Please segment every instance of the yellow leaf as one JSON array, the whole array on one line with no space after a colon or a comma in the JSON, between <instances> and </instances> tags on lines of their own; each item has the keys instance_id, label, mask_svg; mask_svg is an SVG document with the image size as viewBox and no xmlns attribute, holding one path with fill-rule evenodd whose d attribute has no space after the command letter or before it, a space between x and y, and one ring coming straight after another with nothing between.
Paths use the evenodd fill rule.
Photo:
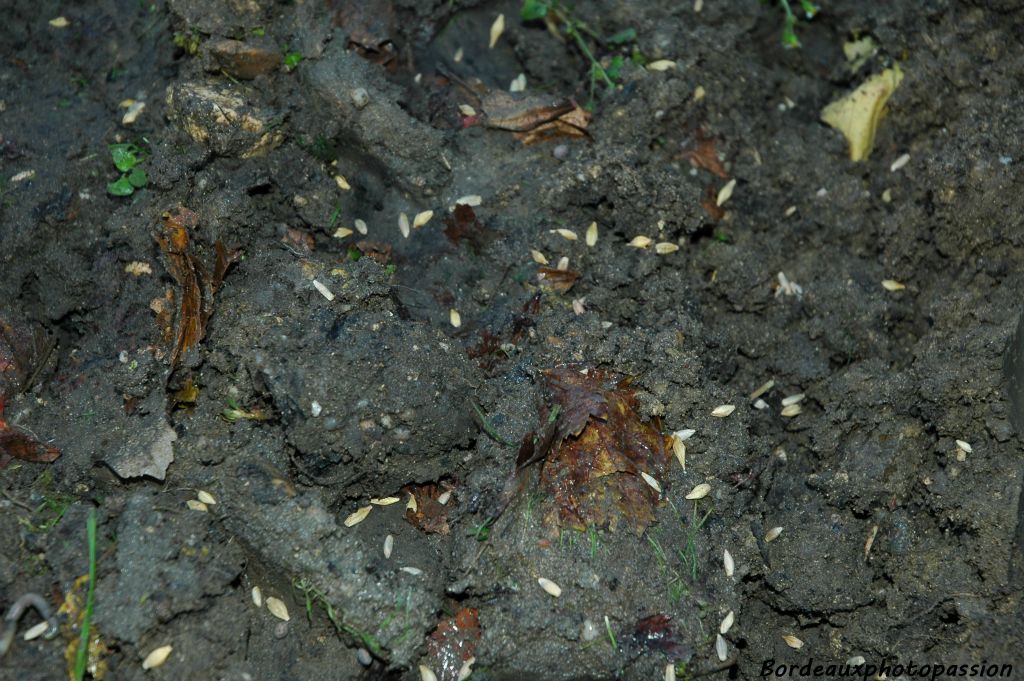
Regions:
<instances>
[{"instance_id":1,"label":"yellow leaf","mask_svg":"<svg viewBox=\"0 0 1024 681\"><path fill-rule=\"evenodd\" d=\"M825 107L821 113L821 120L842 133L848 141L850 159L854 161L866 160L872 150L878 125L885 111L885 105L902 80L904 75L897 65L871 77L851 93Z\"/></svg>"}]
</instances>

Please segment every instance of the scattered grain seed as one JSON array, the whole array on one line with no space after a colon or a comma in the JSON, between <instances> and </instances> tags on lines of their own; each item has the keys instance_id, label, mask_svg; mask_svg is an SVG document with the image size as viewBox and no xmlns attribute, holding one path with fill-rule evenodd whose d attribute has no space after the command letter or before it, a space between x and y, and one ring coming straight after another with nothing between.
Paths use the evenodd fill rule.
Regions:
<instances>
[{"instance_id":1,"label":"scattered grain seed","mask_svg":"<svg viewBox=\"0 0 1024 681\"><path fill-rule=\"evenodd\" d=\"M431 669L425 665L420 664L418 668L420 676L420 681L438 681L437 677Z\"/></svg>"},{"instance_id":2,"label":"scattered grain seed","mask_svg":"<svg viewBox=\"0 0 1024 681\"><path fill-rule=\"evenodd\" d=\"M906 288L904 284L896 280L886 279L881 282L883 288L889 291L897 291L902 290Z\"/></svg>"},{"instance_id":3,"label":"scattered grain seed","mask_svg":"<svg viewBox=\"0 0 1024 681\"><path fill-rule=\"evenodd\" d=\"M394 541L394 535L388 534L384 540L383 549L383 554L386 559L390 559L393 551Z\"/></svg>"},{"instance_id":4,"label":"scattered grain seed","mask_svg":"<svg viewBox=\"0 0 1024 681\"><path fill-rule=\"evenodd\" d=\"M453 61L456 63L461 63L464 55L464 51L462 47L458 47L453 56Z\"/></svg>"},{"instance_id":5,"label":"scattered grain seed","mask_svg":"<svg viewBox=\"0 0 1024 681\"><path fill-rule=\"evenodd\" d=\"M450 499L452 494L451 490L447 490L438 496L437 501L440 505L446 505Z\"/></svg>"},{"instance_id":6,"label":"scattered grain seed","mask_svg":"<svg viewBox=\"0 0 1024 681\"><path fill-rule=\"evenodd\" d=\"M259 586L254 586L251 590L251 598L253 603L257 608L261 608L263 604L262 592Z\"/></svg>"},{"instance_id":7,"label":"scattered grain seed","mask_svg":"<svg viewBox=\"0 0 1024 681\"><path fill-rule=\"evenodd\" d=\"M145 109L146 103L142 101L136 101L131 104L123 115L122 120L122 125L130 125L134 123Z\"/></svg>"},{"instance_id":8,"label":"scattered grain seed","mask_svg":"<svg viewBox=\"0 0 1024 681\"><path fill-rule=\"evenodd\" d=\"M366 518L373 508L371 504L360 508L356 511L350 514L344 521L344 525L347 527L352 527L361 522Z\"/></svg>"},{"instance_id":9,"label":"scattered grain seed","mask_svg":"<svg viewBox=\"0 0 1024 681\"><path fill-rule=\"evenodd\" d=\"M774 379L770 379L750 394L749 397L751 399L756 399L760 397L766 393L773 388L775 384Z\"/></svg>"},{"instance_id":10,"label":"scattered grain seed","mask_svg":"<svg viewBox=\"0 0 1024 681\"><path fill-rule=\"evenodd\" d=\"M401 233L404 238L408 238L410 231L410 225L408 217L403 211L399 216L398 222L399 228Z\"/></svg>"},{"instance_id":11,"label":"scattered grain seed","mask_svg":"<svg viewBox=\"0 0 1024 681\"><path fill-rule=\"evenodd\" d=\"M584 307L585 298L578 298L572 300L572 307L574 312L577 316L585 313L585 305Z\"/></svg>"},{"instance_id":12,"label":"scattered grain seed","mask_svg":"<svg viewBox=\"0 0 1024 681\"><path fill-rule=\"evenodd\" d=\"M400 568L400 570L414 576L421 576L424 572L420 569L415 567L409 566L405 566Z\"/></svg>"},{"instance_id":13,"label":"scattered grain seed","mask_svg":"<svg viewBox=\"0 0 1024 681\"><path fill-rule=\"evenodd\" d=\"M352 235L354 233L352 229L347 228L343 227L340 227L334 232L333 237L336 238L345 238Z\"/></svg>"},{"instance_id":14,"label":"scattered grain seed","mask_svg":"<svg viewBox=\"0 0 1024 681\"><path fill-rule=\"evenodd\" d=\"M489 44L489 49L492 49L496 44L503 32L505 27L505 19L504 14L499 14L492 24L490 29Z\"/></svg>"},{"instance_id":15,"label":"scattered grain seed","mask_svg":"<svg viewBox=\"0 0 1024 681\"><path fill-rule=\"evenodd\" d=\"M460 327L462 322L460 313L456 309L452 308L449 312L449 320L451 325L456 328Z\"/></svg>"},{"instance_id":16,"label":"scattered grain seed","mask_svg":"<svg viewBox=\"0 0 1024 681\"><path fill-rule=\"evenodd\" d=\"M695 429L684 429L676 431L673 435L680 441L685 441L691 438L695 433Z\"/></svg>"},{"instance_id":17,"label":"scattered grain seed","mask_svg":"<svg viewBox=\"0 0 1024 681\"><path fill-rule=\"evenodd\" d=\"M735 568L735 564L730 552L726 548L723 552L723 566L725 572L728 577L732 577L734 573Z\"/></svg>"},{"instance_id":18,"label":"scattered grain seed","mask_svg":"<svg viewBox=\"0 0 1024 681\"><path fill-rule=\"evenodd\" d=\"M956 442L957 447L961 450L966 453L973 453L973 448L967 441L957 439Z\"/></svg>"},{"instance_id":19,"label":"scattered grain seed","mask_svg":"<svg viewBox=\"0 0 1024 681\"><path fill-rule=\"evenodd\" d=\"M50 19L48 23L51 27L63 29L70 25L68 20L63 16L59 16L51 20Z\"/></svg>"},{"instance_id":20,"label":"scattered grain seed","mask_svg":"<svg viewBox=\"0 0 1024 681\"><path fill-rule=\"evenodd\" d=\"M409 500L408 500L406 505L406 509L415 513L418 509L418 505L415 496L410 494Z\"/></svg>"},{"instance_id":21,"label":"scattered grain seed","mask_svg":"<svg viewBox=\"0 0 1024 681\"><path fill-rule=\"evenodd\" d=\"M676 681L676 677L675 668L674 664L670 663L666 664L664 672L664 681Z\"/></svg>"},{"instance_id":22,"label":"scattered grain seed","mask_svg":"<svg viewBox=\"0 0 1024 681\"><path fill-rule=\"evenodd\" d=\"M804 646L804 642L796 636L789 634L782 637L786 644L790 647L794 649L800 649Z\"/></svg>"},{"instance_id":23,"label":"scattered grain seed","mask_svg":"<svg viewBox=\"0 0 1024 681\"><path fill-rule=\"evenodd\" d=\"M520 73L518 76L511 81L509 89L510 92L521 92L525 91L526 87L526 77L524 73Z\"/></svg>"},{"instance_id":24,"label":"scattered grain seed","mask_svg":"<svg viewBox=\"0 0 1024 681\"><path fill-rule=\"evenodd\" d=\"M700 101L704 99L706 95L706 89L702 86L698 85L694 90L693 97L694 101Z\"/></svg>"},{"instance_id":25,"label":"scattered grain seed","mask_svg":"<svg viewBox=\"0 0 1024 681\"><path fill-rule=\"evenodd\" d=\"M457 681L464 681L472 675L472 667L475 662L475 657L470 657L464 661L458 672Z\"/></svg>"},{"instance_id":26,"label":"scattered grain seed","mask_svg":"<svg viewBox=\"0 0 1024 681\"><path fill-rule=\"evenodd\" d=\"M664 255L669 254L675 252L679 250L679 246L677 244L668 242L660 242L655 245L655 252L660 255Z\"/></svg>"},{"instance_id":27,"label":"scattered grain seed","mask_svg":"<svg viewBox=\"0 0 1024 681\"><path fill-rule=\"evenodd\" d=\"M566 239L572 241L576 241L578 238L577 234L573 231L568 229L563 228L559 228L551 231L551 233L556 233Z\"/></svg>"},{"instance_id":28,"label":"scattered grain seed","mask_svg":"<svg viewBox=\"0 0 1024 681\"><path fill-rule=\"evenodd\" d=\"M847 660L847 665L854 667L860 666L865 664L866 660L864 656L860 655L857 655L852 657Z\"/></svg>"},{"instance_id":29,"label":"scattered grain seed","mask_svg":"<svg viewBox=\"0 0 1024 681\"><path fill-rule=\"evenodd\" d=\"M794 417L798 415L802 412L802 408L800 404L791 404L784 407L781 411L781 416L788 418Z\"/></svg>"},{"instance_id":30,"label":"scattered grain seed","mask_svg":"<svg viewBox=\"0 0 1024 681\"><path fill-rule=\"evenodd\" d=\"M367 224L364 220L360 219L354 219L354 225L356 229L360 234L365 235L368 233L368 228Z\"/></svg>"},{"instance_id":31,"label":"scattered grain seed","mask_svg":"<svg viewBox=\"0 0 1024 681\"><path fill-rule=\"evenodd\" d=\"M335 299L335 295L329 290L327 286L315 279L312 281L313 285L321 295L329 301L333 301Z\"/></svg>"},{"instance_id":32,"label":"scattered grain seed","mask_svg":"<svg viewBox=\"0 0 1024 681\"><path fill-rule=\"evenodd\" d=\"M737 179L733 178L719 191L716 201L716 205L720 207L726 203L732 196L737 183Z\"/></svg>"},{"instance_id":33,"label":"scattered grain seed","mask_svg":"<svg viewBox=\"0 0 1024 681\"><path fill-rule=\"evenodd\" d=\"M537 581L541 588L550 595L556 598L560 597L562 590L555 582L541 576Z\"/></svg>"},{"instance_id":34,"label":"scattered grain seed","mask_svg":"<svg viewBox=\"0 0 1024 681\"><path fill-rule=\"evenodd\" d=\"M701 0L694 0L693 10L695 13L699 13L702 11L704 2Z\"/></svg>"},{"instance_id":35,"label":"scattered grain seed","mask_svg":"<svg viewBox=\"0 0 1024 681\"><path fill-rule=\"evenodd\" d=\"M686 469L686 447L684 442L677 437L673 437L672 443L673 451L684 472Z\"/></svg>"},{"instance_id":36,"label":"scattered grain seed","mask_svg":"<svg viewBox=\"0 0 1024 681\"><path fill-rule=\"evenodd\" d=\"M215 497L207 491L203 490L199 490L197 493L197 497L198 501L208 505L214 505L217 503Z\"/></svg>"},{"instance_id":37,"label":"scattered grain seed","mask_svg":"<svg viewBox=\"0 0 1024 681\"><path fill-rule=\"evenodd\" d=\"M684 498L688 500L698 500L707 496L711 490L711 485L707 483L700 483L693 488Z\"/></svg>"},{"instance_id":38,"label":"scattered grain seed","mask_svg":"<svg viewBox=\"0 0 1024 681\"><path fill-rule=\"evenodd\" d=\"M721 634L717 634L715 646L717 656L720 661L724 662L728 657L728 647L725 640Z\"/></svg>"},{"instance_id":39,"label":"scattered grain seed","mask_svg":"<svg viewBox=\"0 0 1024 681\"><path fill-rule=\"evenodd\" d=\"M535 249L531 249L530 253L533 261L541 265L548 265L549 261L543 253Z\"/></svg>"},{"instance_id":40,"label":"scattered grain seed","mask_svg":"<svg viewBox=\"0 0 1024 681\"><path fill-rule=\"evenodd\" d=\"M767 402L760 398L755 401L753 405L755 409L762 410L769 406Z\"/></svg>"},{"instance_id":41,"label":"scattered grain seed","mask_svg":"<svg viewBox=\"0 0 1024 681\"><path fill-rule=\"evenodd\" d=\"M150 265L148 262L140 261L134 261L125 265L124 271L127 273L137 277L146 274L152 274L152 270Z\"/></svg>"},{"instance_id":42,"label":"scattered grain seed","mask_svg":"<svg viewBox=\"0 0 1024 681\"><path fill-rule=\"evenodd\" d=\"M412 226L414 229L419 228L425 225L432 218L433 214L433 210L427 210L419 213L414 217Z\"/></svg>"},{"instance_id":43,"label":"scattered grain seed","mask_svg":"<svg viewBox=\"0 0 1024 681\"><path fill-rule=\"evenodd\" d=\"M24 632L23 636L23 640L30 641L40 636L48 630L50 625L48 621L44 620L33 626Z\"/></svg>"},{"instance_id":44,"label":"scattered grain seed","mask_svg":"<svg viewBox=\"0 0 1024 681\"><path fill-rule=\"evenodd\" d=\"M867 559L876 537L879 530L879 525L873 525L865 541L864 548L864 556L866 561Z\"/></svg>"},{"instance_id":45,"label":"scattered grain seed","mask_svg":"<svg viewBox=\"0 0 1024 681\"><path fill-rule=\"evenodd\" d=\"M735 405L729 404L726 404L715 407L711 413L711 416L719 418L723 418L727 417L733 413L736 409Z\"/></svg>"},{"instance_id":46,"label":"scattered grain seed","mask_svg":"<svg viewBox=\"0 0 1024 681\"><path fill-rule=\"evenodd\" d=\"M764 542L772 542L780 536L783 531L783 527L779 526L771 528L764 537Z\"/></svg>"},{"instance_id":47,"label":"scattered grain seed","mask_svg":"<svg viewBox=\"0 0 1024 681\"><path fill-rule=\"evenodd\" d=\"M370 501L371 504L381 506L386 506L391 505L400 501L400 498L392 496L381 498L371 498Z\"/></svg>"},{"instance_id":48,"label":"scattered grain seed","mask_svg":"<svg viewBox=\"0 0 1024 681\"><path fill-rule=\"evenodd\" d=\"M463 116L470 117L476 116L476 112L474 108L467 104L459 104L458 108L460 112Z\"/></svg>"},{"instance_id":49,"label":"scattered grain seed","mask_svg":"<svg viewBox=\"0 0 1024 681\"><path fill-rule=\"evenodd\" d=\"M660 495L662 492L662 488L659 482L652 476L645 472L641 471L641 476L644 481Z\"/></svg>"},{"instance_id":50,"label":"scattered grain seed","mask_svg":"<svg viewBox=\"0 0 1024 681\"><path fill-rule=\"evenodd\" d=\"M900 156L892 163L890 168L891 172L895 172L899 170L908 164L911 158L909 153L905 153Z\"/></svg>"},{"instance_id":51,"label":"scattered grain seed","mask_svg":"<svg viewBox=\"0 0 1024 681\"><path fill-rule=\"evenodd\" d=\"M790 217L794 215L797 211L797 206L793 205L787 208L784 213L785 218L786 217Z\"/></svg>"},{"instance_id":52,"label":"scattered grain seed","mask_svg":"<svg viewBox=\"0 0 1024 681\"><path fill-rule=\"evenodd\" d=\"M882 193L881 197L884 203L891 203L892 199L892 192L891 188L887 188Z\"/></svg>"},{"instance_id":53,"label":"scattered grain seed","mask_svg":"<svg viewBox=\"0 0 1024 681\"><path fill-rule=\"evenodd\" d=\"M651 71L661 72L676 68L676 61L665 59L664 59L651 62L647 64L647 69Z\"/></svg>"},{"instance_id":54,"label":"scattered grain seed","mask_svg":"<svg viewBox=\"0 0 1024 681\"><path fill-rule=\"evenodd\" d=\"M598 237L598 226L595 220L587 228L585 236L585 242L588 247L593 247L597 243Z\"/></svg>"},{"instance_id":55,"label":"scattered grain seed","mask_svg":"<svg viewBox=\"0 0 1024 681\"><path fill-rule=\"evenodd\" d=\"M482 205L482 197L479 195L466 195L456 200L455 203L457 205L464 205L472 207L476 207Z\"/></svg>"},{"instance_id":56,"label":"scattered grain seed","mask_svg":"<svg viewBox=\"0 0 1024 681\"><path fill-rule=\"evenodd\" d=\"M805 397L805 393L800 393L785 397L781 403L783 406L787 406L797 404L802 401Z\"/></svg>"},{"instance_id":57,"label":"scattered grain seed","mask_svg":"<svg viewBox=\"0 0 1024 681\"><path fill-rule=\"evenodd\" d=\"M569 267L569 258L566 256L562 256L556 266L557 270L562 271L567 271Z\"/></svg>"},{"instance_id":58,"label":"scattered grain seed","mask_svg":"<svg viewBox=\"0 0 1024 681\"><path fill-rule=\"evenodd\" d=\"M735 622L735 618L734 611L730 610L724 618L720 624L719 633L723 635L727 634Z\"/></svg>"},{"instance_id":59,"label":"scattered grain seed","mask_svg":"<svg viewBox=\"0 0 1024 681\"><path fill-rule=\"evenodd\" d=\"M627 245L635 248L642 249L649 247L653 240L648 237L644 236L635 236Z\"/></svg>"},{"instance_id":60,"label":"scattered grain seed","mask_svg":"<svg viewBox=\"0 0 1024 681\"><path fill-rule=\"evenodd\" d=\"M336 175L334 178L337 185L341 190L347 191L351 189L351 187L344 176L340 175Z\"/></svg>"},{"instance_id":61,"label":"scattered grain seed","mask_svg":"<svg viewBox=\"0 0 1024 681\"><path fill-rule=\"evenodd\" d=\"M200 501L192 499L189 499L186 503L187 507L191 510L201 512L208 512L208 508L207 505Z\"/></svg>"},{"instance_id":62,"label":"scattered grain seed","mask_svg":"<svg viewBox=\"0 0 1024 681\"><path fill-rule=\"evenodd\" d=\"M26 170L18 173L10 177L10 182L15 183L30 179L34 177L36 173L35 170Z\"/></svg>"},{"instance_id":63,"label":"scattered grain seed","mask_svg":"<svg viewBox=\"0 0 1024 681\"><path fill-rule=\"evenodd\" d=\"M156 668L165 663L173 649L172 645L165 645L155 649L148 654L143 661L142 668L145 670Z\"/></svg>"}]
</instances>

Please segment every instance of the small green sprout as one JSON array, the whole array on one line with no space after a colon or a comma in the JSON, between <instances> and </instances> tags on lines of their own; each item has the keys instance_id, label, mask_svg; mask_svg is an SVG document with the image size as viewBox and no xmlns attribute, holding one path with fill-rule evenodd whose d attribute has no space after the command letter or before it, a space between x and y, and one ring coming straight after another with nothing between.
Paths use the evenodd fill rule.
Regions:
<instances>
[{"instance_id":1,"label":"small green sprout","mask_svg":"<svg viewBox=\"0 0 1024 681\"><path fill-rule=\"evenodd\" d=\"M173 44L191 56L195 56L198 52L201 37L199 31L193 27L190 30L175 32L173 38Z\"/></svg>"},{"instance_id":2,"label":"small green sprout","mask_svg":"<svg viewBox=\"0 0 1024 681\"><path fill-rule=\"evenodd\" d=\"M797 18L790 5L790 0L779 0L782 9L784 13L784 22L782 38L782 43L785 48L799 48L801 44L795 33L795 26ZM812 19L818 12L820 8L814 4L809 0L799 0L805 18L808 20Z\"/></svg>"},{"instance_id":3,"label":"small green sprout","mask_svg":"<svg viewBox=\"0 0 1024 681\"><path fill-rule=\"evenodd\" d=\"M131 196L136 189L140 189L146 186L148 178L144 170L140 167L146 156L144 150L133 144L111 144L109 148L114 165L122 173L119 179L107 185L107 192L114 196Z\"/></svg>"},{"instance_id":4,"label":"small green sprout","mask_svg":"<svg viewBox=\"0 0 1024 681\"><path fill-rule=\"evenodd\" d=\"M295 51L285 52L283 63L289 69L294 69L303 59L303 55L299 52Z\"/></svg>"},{"instance_id":5,"label":"small green sprout","mask_svg":"<svg viewBox=\"0 0 1024 681\"><path fill-rule=\"evenodd\" d=\"M227 401L228 407L222 411L221 417L229 423L235 423L241 420L264 421L269 420L270 417L261 409L248 410L241 408L235 400L231 399Z\"/></svg>"}]
</instances>

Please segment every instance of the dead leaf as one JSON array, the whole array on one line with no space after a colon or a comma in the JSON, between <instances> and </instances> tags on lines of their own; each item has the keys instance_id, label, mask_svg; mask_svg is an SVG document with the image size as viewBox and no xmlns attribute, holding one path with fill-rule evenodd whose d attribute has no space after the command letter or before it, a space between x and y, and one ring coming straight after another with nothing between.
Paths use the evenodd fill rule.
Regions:
<instances>
[{"instance_id":1,"label":"dead leaf","mask_svg":"<svg viewBox=\"0 0 1024 681\"><path fill-rule=\"evenodd\" d=\"M41 463L48 463L56 460L61 454L59 449L42 443L33 436L21 430L9 425L3 417L4 409L4 397L0 394L0 469L4 468L13 457L25 461Z\"/></svg>"},{"instance_id":2,"label":"dead leaf","mask_svg":"<svg viewBox=\"0 0 1024 681\"><path fill-rule=\"evenodd\" d=\"M427 640L428 655L437 661L430 666L435 670L438 681L457 681L464 663L474 657L477 644L481 637L481 633L478 608L462 607L451 617L442 618Z\"/></svg>"},{"instance_id":3,"label":"dead leaf","mask_svg":"<svg viewBox=\"0 0 1024 681\"><path fill-rule=\"evenodd\" d=\"M0 399L28 391L48 362L56 344L41 325L19 321L20 315L15 312L6 313L0 310Z\"/></svg>"},{"instance_id":4,"label":"dead leaf","mask_svg":"<svg viewBox=\"0 0 1024 681\"><path fill-rule=\"evenodd\" d=\"M393 41L395 17L394 9L390 0L362 0L355 2L344 0L328 0L327 4L335 25L344 29L348 35L347 47L354 50L364 59L383 66L391 71L398 68L398 51Z\"/></svg>"},{"instance_id":5,"label":"dead leaf","mask_svg":"<svg viewBox=\"0 0 1024 681\"><path fill-rule=\"evenodd\" d=\"M480 113L486 127L517 132L527 132L556 119L580 107L568 99L558 99L547 96L526 95L509 93L502 90L489 90L480 99Z\"/></svg>"},{"instance_id":6,"label":"dead leaf","mask_svg":"<svg viewBox=\"0 0 1024 681\"><path fill-rule=\"evenodd\" d=\"M370 240L361 240L355 244L356 249L364 256L368 257L375 261L381 265L386 265L391 261L392 247L390 243Z\"/></svg>"},{"instance_id":7,"label":"dead leaf","mask_svg":"<svg viewBox=\"0 0 1024 681\"><path fill-rule=\"evenodd\" d=\"M541 124L527 132L517 132L513 135L525 145L529 145L564 137L575 138L582 138L589 137L587 130L590 120L590 114L576 103L575 108L546 123Z\"/></svg>"},{"instance_id":8,"label":"dead leaf","mask_svg":"<svg viewBox=\"0 0 1024 681\"><path fill-rule=\"evenodd\" d=\"M725 215L725 209L718 204L718 190L713 184L706 187L704 196L701 201L701 206L713 221L720 221Z\"/></svg>"},{"instance_id":9,"label":"dead leaf","mask_svg":"<svg viewBox=\"0 0 1024 681\"><path fill-rule=\"evenodd\" d=\"M416 508L406 508L406 519L411 523L425 532L446 535L450 533L447 517L448 509L454 502L450 499L447 504L442 504L437 500L446 492L450 492L450 487L431 484L427 484L418 486L408 487L402 491L414 496Z\"/></svg>"},{"instance_id":10,"label":"dead leaf","mask_svg":"<svg viewBox=\"0 0 1024 681\"><path fill-rule=\"evenodd\" d=\"M444 233L449 240L457 246L464 240L468 241L475 251L479 252L485 249L498 235L481 223L472 207L462 204L457 204L453 213L445 217L446 226Z\"/></svg>"},{"instance_id":11,"label":"dead leaf","mask_svg":"<svg viewBox=\"0 0 1024 681\"><path fill-rule=\"evenodd\" d=\"M697 127L692 140L685 141L683 147L683 157L688 159L693 167L700 168L713 173L723 179L728 179L728 174L723 163L719 158L716 147L717 141L714 137L708 137L702 127Z\"/></svg>"},{"instance_id":12,"label":"dead leaf","mask_svg":"<svg viewBox=\"0 0 1024 681\"><path fill-rule=\"evenodd\" d=\"M669 659L674 660L688 659L693 650L682 641L681 633L673 623L671 618L663 614L656 614L636 621L633 636L633 640L635 644L646 649L659 651L667 655Z\"/></svg>"},{"instance_id":13,"label":"dead leaf","mask_svg":"<svg viewBox=\"0 0 1024 681\"><path fill-rule=\"evenodd\" d=\"M247 80L253 79L260 75L269 73L277 68L281 62L281 55L279 51L267 49L243 42L229 39L221 39L213 42L208 45L209 52L219 66L230 75L240 79Z\"/></svg>"},{"instance_id":14,"label":"dead leaf","mask_svg":"<svg viewBox=\"0 0 1024 681\"><path fill-rule=\"evenodd\" d=\"M566 293L571 289L576 281L582 274L571 270L560 270L556 268L544 267L538 269L538 279L542 285L548 285L554 290L559 293Z\"/></svg>"}]
</instances>

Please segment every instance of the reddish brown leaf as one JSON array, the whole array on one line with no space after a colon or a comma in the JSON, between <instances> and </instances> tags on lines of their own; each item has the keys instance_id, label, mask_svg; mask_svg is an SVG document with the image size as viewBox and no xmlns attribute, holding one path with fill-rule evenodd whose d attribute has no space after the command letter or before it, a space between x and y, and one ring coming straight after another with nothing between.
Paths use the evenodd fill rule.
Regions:
<instances>
[{"instance_id":1,"label":"reddish brown leaf","mask_svg":"<svg viewBox=\"0 0 1024 681\"><path fill-rule=\"evenodd\" d=\"M415 511L411 509L406 509L406 519L411 523L425 532L446 535L450 533L447 516L449 506L455 503L451 494L447 504L441 504L438 500L443 493L450 490L447 486L443 488L434 484L426 484L407 488L403 491L412 494L415 498L417 507Z\"/></svg>"},{"instance_id":2,"label":"reddish brown leaf","mask_svg":"<svg viewBox=\"0 0 1024 681\"><path fill-rule=\"evenodd\" d=\"M217 240L215 243L216 256L214 269L211 282L211 287L214 292L219 288L231 266L240 261L242 253L238 248L229 253L221 240Z\"/></svg>"},{"instance_id":3,"label":"reddish brown leaf","mask_svg":"<svg viewBox=\"0 0 1024 681\"><path fill-rule=\"evenodd\" d=\"M30 434L9 425L3 417L4 407L4 398L0 395L0 469L4 468L9 462L13 458L31 462L48 463L57 459L61 453L59 449L42 443Z\"/></svg>"},{"instance_id":4,"label":"reddish brown leaf","mask_svg":"<svg viewBox=\"0 0 1024 681\"><path fill-rule=\"evenodd\" d=\"M444 218L446 226L444 232L447 238L455 245L459 245L462 240L468 240L475 251L481 251L489 245L497 236L495 232L487 228L477 217L472 207L462 204L457 204L454 212Z\"/></svg>"},{"instance_id":5,"label":"reddish brown leaf","mask_svg":"<svg viewBox=\"0 0 1024 681\"><path fill-rule=\"evenodd\" d=\"M390 262L392 253L392 247L390 243L367 240L361 240L355 244L356 249L363 255L370 258L381 265L386 265Z\"/></svg>"},{"instance_id":6,"label":"reddish brown leaf","mask_svg":"<svg viewBox=\"0 0 1024 681\"><path fill-rule=\"evenodd\" d=\"M718 191L714 185L709 185L705 191L705 195L701 202L701 204L705 211L713 220L718 221L725 216L725 209L718 205L717 200Z\"/></svg>"},{"instance_id":7,"label":"reddish brown leaf","mask_svg":"<svg viewBox=\"0 0 1024 681\"><path fill-rule=\"evenodd\" d=\"M571 289L576 281L582 274L578 272L569 270L560 270L555 268L545 267L538 267L538 280L543 284L547 284L554 290L559 293L566 293Z\"/></svg>"},{"instance_id":8,"label":"reddish brown leaf","mask_svg":"<svg viewBox=\"0 0 1024 681\"><path fill-rule=\"evenodd\" d=\"M476 647L481 637L478 609L465 607L457 611L453 617L441 619L428 639L428 655L437 660L431 666L440 681L456 681L463 663L474 656Z\"/></svg>"},{"instance_id":9,"label":"reddish brown leaf","mask_svg":"<svg viewBox=\"0 0 1024 681\"><path fill-rule=\"evenodd\" d=\"M591 115L577 104L574 109L562 114L555 119L537 126L526 132L514 132L515 137L522 141L525 146L562 137L577 138L589 137L588 128Z\"/></svg>"},{"instance_id":10,"label":"reddish brown leaf","mask_svg":"<svg viewBox=\"0 0 1024 681\"><path fill-rule=\"evenodd\" d=\"M0 311L0 399L29 390L40 370L47 362L55 343L41 326L33 323L22 323L14 312L9 316Z\"/></svg>"},{"instance_id":11,"label":"reddish brown leaf","mask_svg":"<svg viewBox=\"0 0 1024 681\"><path fill-rule=\"evenodd\" d=\"M688 159L694 167L703 169L713 173L723 179L728 179L728 173L723 163L719 158L716 147L716 139L705 135L703 128L697 127L693 140L688 140L684 143L683 156Z\"/></svg>"},{"instance_id":12,"label":"reddish brown leaf","mask_svg":"<svg viewBox=\"0 0 1024 681\"><path fill-rule=\"evenodd\" d=\"M374 63L382 65L391 70L397 68L397 50L393 42L395 15L391 0L361 0L355 3L348 0L326 0L335 25L345 29L348 35L348 48L353 49L362 57Z\"/></svg>"},{"instance_id":13,"label":"reddish brown leaf","mask_svg":"<svg viewBox=\"0 0 1024 681\"><path fill-rule=\"evenodd\" d=\"M487 127L518 132L530 131L578 108L570 99L553 99L547 96L536 96L516 95L500 90L490 90L480 98L483 119Z\"/></svg>"},{"instance_id":14,"label":"reddish brown leaf","mask_svg":"<svg viewBox=\"0 0 1024 681\"><path fill-rule=\"evenodd\" d=\"M656 614L637 621L633 635L633 642L644 648L661 651L673 660L686 659L692 654L692 650L682 642L680 633L673 623L670 617L663 614Z\"/></svg>"}]
</instances>

